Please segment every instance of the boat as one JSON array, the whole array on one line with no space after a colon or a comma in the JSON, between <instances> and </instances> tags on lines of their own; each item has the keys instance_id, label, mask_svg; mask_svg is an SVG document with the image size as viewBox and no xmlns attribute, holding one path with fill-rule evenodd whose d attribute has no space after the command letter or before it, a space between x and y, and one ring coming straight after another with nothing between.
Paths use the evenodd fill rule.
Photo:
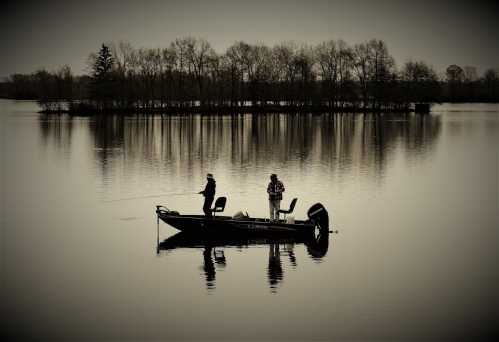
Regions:
<instances>
[{"instance_id":1,"label":"boat","mask_svg":"<svg viewBox=\"0 0 499 342\"><path fill-rule=\"evenodd\" d=\"M317 203L311 206L307 213L308 220L296 220L287 218L272 221L264 218L252 218L247 213L231 216L215 216L218 213L223 212L226 202L226 197L219 197L215 202L215 206L212 210L214 217L209 218L204 215L183 215L162 205L156 205L156 211L158 222L160 220L181 231L191 233L205 235L221 235L225 236L230 235L261 236L298 235L307 235L314 234L315 230L326 231L329 229L329 218L327 210L321 203ZM292 213L296 200L294 198L289 210L280 210L279 213L285 215Z\"/></svg>"}]
</instances>

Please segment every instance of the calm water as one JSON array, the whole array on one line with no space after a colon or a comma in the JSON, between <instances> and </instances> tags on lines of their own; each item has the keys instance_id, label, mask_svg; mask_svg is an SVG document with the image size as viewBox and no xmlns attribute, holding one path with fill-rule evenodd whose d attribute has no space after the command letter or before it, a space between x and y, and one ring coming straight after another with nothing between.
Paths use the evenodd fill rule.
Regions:
<instances>
[{"instance_id":1,"label":"calm water","mask_svg":"<svg viewBox=\"0 0 499 342\"><path fill-rule=\"evenodd\" d=\"M165 118L130 117L118 119L75 118L37 115L35 103L1 100L0 105L1 153L1 291L2 333L20 338L46 340L453 340L493 336L498 318L498 251L499 105L437 105L431 116L386 116L381 119L359 115L190 116ZM158 235L154 206L159 203L184 213L200 213L203 199L195 193L204 188L206 172L215 174L218 195L227 195L226 215L242 210L253 216L268 216L266 188L269 173L277 173L286 186L283 207L297 196L296 218L305 218L309 207L320 200L329 211L337 234L331 234L315 246L297 241L262 241L236 242L214 248L177 236L174 229L161 222Z\"/></svg>"}]
</instances>

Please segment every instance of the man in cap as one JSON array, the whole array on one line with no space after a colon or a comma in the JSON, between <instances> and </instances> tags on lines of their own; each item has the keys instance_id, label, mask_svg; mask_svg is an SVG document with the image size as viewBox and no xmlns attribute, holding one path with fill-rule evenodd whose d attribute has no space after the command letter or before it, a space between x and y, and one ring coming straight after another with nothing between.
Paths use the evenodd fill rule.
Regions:
<instances>
[{"instance_id":1,"label":"man in cap","mask_svg":"<svg viewBox=\"0 0 499 342\"><path fill-rule=\"evenodd\" d=\"M268 185L267 191L269 195L269 197L270 221L274 221L278 220L279 216L278 212L280 208L280 203L282 199L282 194L285 190L283 183L278 179L276 174L272 174L270 177L270 182Z\"/></svg>"},{"instance_id":2,"label":"man in cap","mask_svg":"<svg viewBox=\"0 0 499 342\"><path fill-rule=\"evenodd\" d=\"M203 208L203 210L207 218L211 218L212 216L211 206L213 202L215 195L216 187L216 183L214 178L212 174L208 172L207 177L207 183L204 190L199 192L199 194L202 194L205 198Z\"/></svg>"}]
</instances>

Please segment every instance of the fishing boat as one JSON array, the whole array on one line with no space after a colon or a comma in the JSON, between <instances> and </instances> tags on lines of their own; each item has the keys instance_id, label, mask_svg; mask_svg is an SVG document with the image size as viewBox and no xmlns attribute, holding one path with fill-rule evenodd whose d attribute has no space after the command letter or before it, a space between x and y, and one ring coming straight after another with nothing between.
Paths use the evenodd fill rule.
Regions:
<instances>
[{"instance_id":1,"label":"fishing boat","mask_svg":"<svg viewBox=\"0 0 499 342\"><path fill-rule=\"evenodd\" d=\"M279 210L279 215L283 214L284 218L272 221L264 218L254 218L242 213L232 216L222 216L216 214L223 212L226 204L226 197L220 197L215 201L215 205L212 211L213 215L210 219L204 215L183 215L178 212L161 205L156 205L156 211L158 222L160 220L181 231L190 233L206 235L221 235L274 236L283 234L288 235L306 235L313 234L317 228L322 231L329 230L329 216L327 211L322 204L318 203L311 206L307 213L308 219L302 220L286 219L286 216L293 212L297 199L292 200L289 210Z\"/></svg>"}]
</instances>

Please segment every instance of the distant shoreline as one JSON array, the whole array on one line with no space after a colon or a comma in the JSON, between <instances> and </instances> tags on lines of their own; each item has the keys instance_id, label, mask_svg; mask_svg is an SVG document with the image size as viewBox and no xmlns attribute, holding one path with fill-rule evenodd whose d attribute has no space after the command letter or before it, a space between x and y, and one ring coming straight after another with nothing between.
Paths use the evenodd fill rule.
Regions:
<instances>
[{"instance_id":1,"label":"distant shoreline","mask_svg":"<svg viewBox=\"0 0 499 342\"><path fill-rule=\"evenodd\" d=\"M249 113L411 113L430 113L432 103L471 101L499 101L499 70L489 68L480 77L475 67L452 64L440 75L425 61L407 61L399 69L384 40L374 39L351 45L342 40L327 40L312 46L281 42L273 46L237 41L222 53L217 53L206 39L189 36L176 39L168 47L151 49L135 48L130 43L102 44L98 50L89 54L89 75L74 75L68 65L51 72L41 69L29 74L14 74L0 84L0 96L15 98L33 98L37 100L42 112L48 114L66 113L70 115L125 114L159 114L163 115L189 113L214 114Z\"/></svg>"},{"instance_id":2,"label":"distant shoreline","mask_svg":"<svg viewBox=\"0 0 499 342\"><path fill-rule=\"evenodd\" d=\"M382 108L378 109L355 107L351 106L339 107L303 105L298 106L282 105L266 105L264 106L207 106L203 107L199 106L166 107L162 108L135 108L121 109L113 108L98 110L100 109L76 110L61 109L49 110L40 110L39 113L44 114L67 114L77 116L117 115L129 115L140 114L145 115L149 114L160 115L199 114L240 114L251 113L255 114L278 113L294 114L315 113L340 113L344 114L349 113L399 113L399 114L415 112L415 108L408 107L400 108Z\"/></svg>"}]
</instances>

